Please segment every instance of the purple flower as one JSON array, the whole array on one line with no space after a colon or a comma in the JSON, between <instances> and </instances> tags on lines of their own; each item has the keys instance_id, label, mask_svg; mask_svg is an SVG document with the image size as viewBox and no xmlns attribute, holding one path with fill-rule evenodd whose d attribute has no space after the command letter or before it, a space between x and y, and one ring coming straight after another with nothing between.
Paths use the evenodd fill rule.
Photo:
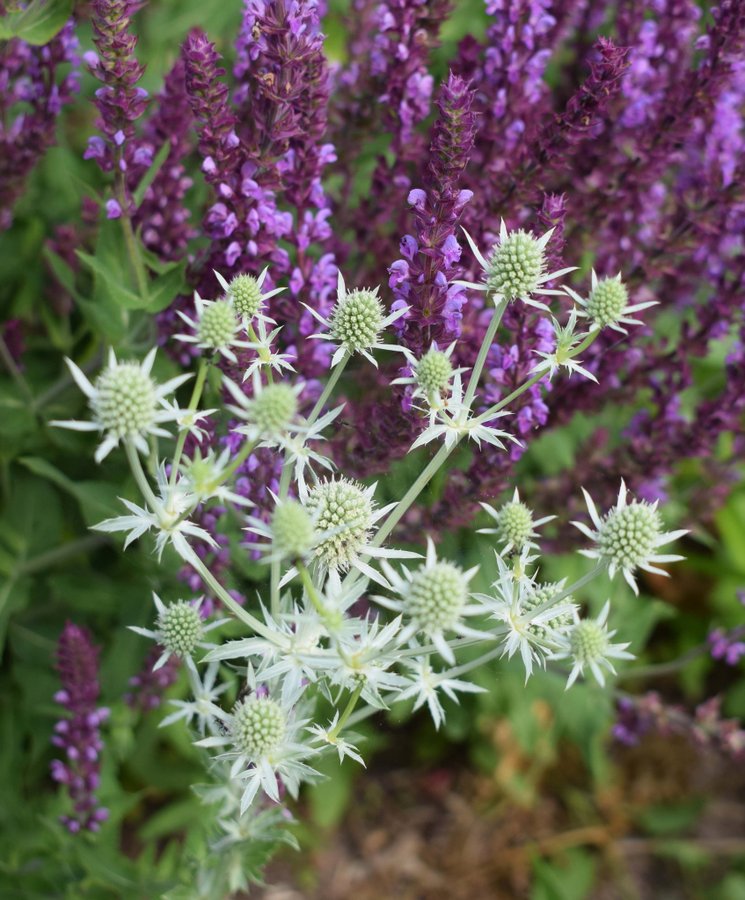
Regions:
<instances>
[{"instance_id":1,"label":"purple flower","mask_svg":"<svg viewBox=\"0 0 745 900\"><path fill-rule=\"evenodd\" d=\"M65 785L73 803L73 814L61 817L62 823L73 833L83 830L96 831L108 816L108 810L99 806L95 793L99 785L100 762L99 755L103 745L100 735L100 725L108 718L109 710L96 706L99 695L98 670L98 649L94 646L87 630L68 621L60 636L57 648L57 667L63 688L55 696L55 701L65 709L68 715L56 724L52 743L65 752L65 760L54 760L51 764L51 773L54 780Z\"/></svg>"}]
</instances>

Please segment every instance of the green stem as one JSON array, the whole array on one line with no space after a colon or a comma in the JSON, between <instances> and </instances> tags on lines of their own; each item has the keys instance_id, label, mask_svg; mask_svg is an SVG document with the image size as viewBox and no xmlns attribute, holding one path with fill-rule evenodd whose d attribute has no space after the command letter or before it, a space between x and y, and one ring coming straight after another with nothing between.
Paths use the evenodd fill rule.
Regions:
<instances>
[{"instance_id":1,"label":"green stem","mask_svg":"<svg viewBox=\"0 0 745 900\"><path fill-rule=\"evenodd\" d=\"M307 568L303 562L297 561L296 566L300 575L304 588L320 617L323 619L327 618L328 613L321 600Z\"/></svg>"},{"instance_id":2,"label":"green stem","mask_svg":"<svg viewBox=\"0 0 745 900\"><path fill-rule=\"evenodd\" d=\"M619 674L617 681L623 681L672 674L682 669L694 660L710 653L710 644L706 642L695 647L675 660L663 663L647 665L629 669Z\"/></svg>"},{"instance_id":3,"label":"green stem","mask_svg":"<svg viewBox=\"0 0 745 900\"><path fill-rule=\"evenodd\" d=\"M137 449L131 441L125 439L125 450L130 468L144 498L154 513L162 504L158 500L148 482L141 463Z\"/></svg>"},{"instance_id":4,"label":"green stem","mask_svg":"<svg viewBox=\"0 0 745 900\"><path fill-rule=\"evenodd\" d=\"M489 350L493 342L507 304L504 298L495 304L495 309L483 339L466 391L463 402L465 408L469 409L475 395L476 389L484 367Z\"/></svg>"},{"instance_id":5,"label":"green stem","mask_svg":"<svg viewBox=\"0 0 745 900\"><path fill-rule=\"evenodd\" d=\"M247 440L230 465L225 470L216 482L216 486L225 483L238 469L248 458L258 444L258 440L250 441Z\"/></svg>"},{"instance_id":6,"label":"green stem","mask_svg":"<svg viewBox=\"0 0 745 900\"><path fill-rule=\"evenodd\" d=\"M450 449L444 443L403 497L388 515L376 534L372 542L372 547L379 547L390 533L399 521L459 443L460 437Z\"/></svg>"},{"instance_id":7,"label":"green stem","mask_svg":"<svg viewBox=\"0 0 745 900\"><path fill-rule=\"evenodd\" d=\"M280 560L273 560L271 564L270 573L270 605L273 618L278 620L280 612L280 600L279 585L281 566ZM286 499L289 491L291 476L291 467L288 461L288 455L286 452L279 487L279 501L282 502Z\"/></svg>"},{"instance_id":8,"label":"green stem","mask_svg":"<svg viewBox=\"0 0 745 900\"><path fill-rule=\"evenodd\" d=\"M240 620L249 626L256 633L268 640L274 642L274 633L254 616L241 607L230 595L227 591L216 579L193 550L190 546L184 559L194 568L203 580L226 607Z\"/></svg>"},{"instance_id":9,"label":"green stem","mask_svg":"<svg viewBox=\"0 0 745 900\"><path fill-rule=\"evenodd\" d=\"M31 409L36 409L36 402L32 391L21 371L16 364L14 359L8 348L4 339L0 334L0 358Z\"/></svg>"},{"instance_id":10,"label":"green stem","mask_svg":"<svg viewBox=\"0 0 745 900\"><path fill-rule=\"evenodd\" d=\"M147 275L144 267L136 238L132 226L131 220L128 215L122 215L121 220L123 232L128 254L137 284L139 293L143 301L146 301L149 295Z\"/></svg>"},{"instance_id":11,"label":"green stem","mask_svg":"<svg viewBox=\"0 0 745 900\"><path fill-rule=\"evenodd\" d=\"M29 575L49 568L72 557L83 554L107 543L107 539L99 536L88 536L64 544L49 551L29 559L18 568L18 575Z\"/></svg>"},{"instance_id":12,"label":"green stem","mask_svg":"<svg viewBox=\"0 0 745 900\"><path fill-rule=\"evenodd\" d=\"M333 369L323 391L316 402L307 420L307 426L311 426L319 416L335 387L343 371L351 357L347 351L339 363Z\"/></svg>"},{"instance_id":13,"label":"green stem","mask_svg":"<svg viewBox=\"0 0 745 900\"><path fill-rule=\"evenodd\" d=\"M200 400L206 379L208 370L208 362L202 357L199 361L197 375L188 407L188 411L195 412ZM179 434L172 464L172 470L170 478L170 486L174 488L178 474L178 469L188 432L188 428L184 428Z\"/></svg>"},{"instance_id":14,"label":"green stem","mask_svg":"<svg viewBox=\"0 0 745 900\"><path fill-rule=\"evenodd\" d=\"M467 673L494 659L504 655L504 647L500 646L487 652L476 659L469 662L465 663L446 672L447 678L455 678Z\"/></svg>"},{"instance_id":15,"label":"green stem","mask_svg":"<svg viewBox=\"0 0 745 900\"><path fill-rule=\"evenodd\" d=\"M355 708L361 694L363 687L363 683L360 683L355 689L348 702L336 725L328 735L328 740L333 741L336 739Z\"/></svg>"}]
</instances>

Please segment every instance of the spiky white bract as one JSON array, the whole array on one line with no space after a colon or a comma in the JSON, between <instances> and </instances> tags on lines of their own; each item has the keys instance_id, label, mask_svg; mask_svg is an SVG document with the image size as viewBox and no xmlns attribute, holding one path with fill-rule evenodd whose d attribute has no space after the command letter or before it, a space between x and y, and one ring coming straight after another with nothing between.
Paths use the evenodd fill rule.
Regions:
<instances>
[{"instance_id":1,"label":"spiky white bract","mask_svg":"<svg viewBox=\"0 0 745 900\"><path fill-rule=\"evenodd\" d=\"M407 662L409 686L398 693L396 699L401 702L414 697L413 712L426 704L436 729L445 721L445 713L439 695L440 691L456 703L460 702L456 692L467 693L484 693L485 689L472 683L451 677L447 671L437 671L433 669L428 656Z\"/></svg>"},{"instance_id":2,"label":"spiky white bract","mask_svg":"<svg viewBox=\"0 0 745 900\"><path fill-rule=\"evenodd\" d=\"M212 500L244 507L250 507L254 505L252 501L234 492L228 485L232 455L229 447L225 447L218 455L211 448L204 456L199 448L196 448L191 458L184 461L179 465L185 485L193 496L195 502L200 504Z\"/></svg>"},{"instance_id":3,"label":"spiky white bract","mask_svg":"<svg viewBox=\"0 0 745 900\"><path fill-rule=\"evenodd\" d=\"M595 548L579 551L584 555L606 564L611 579L619 570L637 595L638 589L634 575L636 569L667 576L669 573L653 564L674 562L685 558L679 555L657 553L658 547L676 540L688 533L685 529L663 533L661 519L657 508L659 502L635 501L628 502L626 484L622 480L616 505L601 519L588 492L583 490L594 531L585 524L577 521L572 523L586 536L596 544Z\"/></svg>"},{"instance_id":4,"label":"spiky white bract","mask_svg":"<svg viewBox=\"0 0 745 900\"><path fill-rule=\"evenodd\" d=\"M263 318L259 318L256 323L256 327L252 329L251 340L247 342L247 347L256 352L256 357L249 365L244 374L243 381L253 377L264 369L281 374L294 371L292 363L292 358L289 354L278 352L274 345L283 325L276 328L267 333L266 322Z\"/></svg>"},{"instance_id":5,"label":"spiky white bract","mask_svg":"<svg viewBox=\"0 0 745 900\"><path fill-rule=\"evenodd\" d=\"M634 655L626 651L629 642L613 644L610 639L616 634L615 630L609 631L606 625L610 607L610 601L606 601L597 619L580 619L575 608L573 624L559 634L558 641L558 648L548 657L553 660L572 659L573 665L565 687L570 688L580 675L584 676L584 670L586 665L596 680L602 687L605 683L604 669L616 675L611 659L633 659Z\"/></svg>"},{"instance_id":6,"label":"spiky white bract","mask_svg":"<svg viewBox=\"0 0 745 900\"><path fill-rule=\"evenodd\" d=\"M151 509L140 506L124 498L120 498L131 514L107 519L93 526L93 530L109 533L124 531L129 532L124 544L125 549L136 539L152 529L156 532L156 550L159 560L167 544L171 544L180 556L188 561L193 552L185 536L194 537L216 547L216 543L207 530L191 522L185 516L188 511L196 507L198 500L191 492L185 479L181 478L171 485L165 471L165 466L161 464L156 473L158 493Z\"/></svg>"},{"instance_id":7,"label":"spiky white bract","mask_svg":"<svg viewBox=\"0 0 745 900\"><path fill-rule=\"evenodd\" d=\"M304 502L316 523L317 530L325 535L315 548L314 554L322 572L332 570L347 571L353 568L377 583L387 586L385 579L367 562L367 558L415 558L418 554L407 551L372 546L373 527L377 521L391 510L395 503L378 510L373 500L376 484L366 487L356 481L342 477L320 480L309 492Z\"/></svg>"},{"instance_id":8,"label":"spiky white bract","mask_svg":"<svg viewBox=\"0 0 745 900\"><path fill-rule=\"evenodd\" d=\"M338 345L332 357L332 367L336 366L348 355L359 353L377 367L377 362L371 354L372 349L404 351L399 345L381 343L380 336L385 329L408 312L408 307L404 306L386 317L378 294L379 287L359 289L348 291L340 271L337 283L337 300L328 319L306 304L302 305L327 329L326 333L309 335L313 338L330 341Z\"/></svg>"},{"instance_id":9,"label":"spiky white bract","mask_svg":"<svg viewBox=\"0 0 745 900\"><path fill-rule=\"evenodd\" d=\"M195 291L194 300L196 318L192 319L179 309L177 313L182 320L192 330L192 334L175 334L174 339L193 344L201 349L218 353L233 363L238 363L233 348L249 348L248 343L238 337L241 328L241 324L230 297L212 301L204 299Z\"/></svg>"},{"instance_id":10,"label":"spiky white bract","mask_svg":"<svg viewBox=\"0 0 745 900\"><path fill-rule=\"evenodd\" d=\"M173 699L168 701L170 705L176 707L176 711L167 716L159 723L159 727L167 727L174 723L183 721L186 725L190 725L195 719L198 732L203 735L208 731L217 730L217 720L214 714L214 710L219 697L230 687L230 683L226 681L216 686L216 682L219 669L219 663L210 663L202 677L195 666L188 666L187 670L191 689L192 699L188 700Z\"/></svg>"},{"instance_id":11,"label":"spiky white bract","mask_svg":"<svg viewBox=\"0 0 745 900\"><path fill-rule=\"evenodd\" d=\"M480 506L495 520L496 527L478 529L476 533L496 535L503 554L520 553L527 548L538 548L538 544L532 539L538 537L537 529L557 517L548 516L535 520L531 509L520 500L519 492L516 487L512 499L497 509L481 501Z\"/></svg>"},{"instance_id":12,"label":"spiky white bract","mask_svg":"<svg viewBox=\"0 0 745 900\"><path fill-rule=\"evenodd\" d=\"M502 438L520 445L519 440L512 435L496 428L488 423L511 414L506 411L493 412L475 416L471 415L471 404L464 403L464 394L460 371L455 372L451 395L443 408L439 409L427 428L420 434L412 444L409 452L434 440L442 438L446 447L451 448L464 437L471 439L480 447L482 441L502 449L505 448Z\"/></svg>"},{"instance_id":13,"label":"spiky white bract","mask_svg":"<svg viewBox=\"0 0 745 900\"><path fill-rule=\"evenodd\" d=\"M272 297L282 292L286 288L276 288L267 292L263 292L263 285L268 275L268 267L266 267L257 278L248 274L241 274L233 277L229 283L219 272L213 271L227 297L231 300L236 313L240 318L244 327L248 327L255 318L261 321L265 318L261 314L265 302Z\"/></svg>"},{"instance_id":14,"label":"spiky white bract","mask_svg":"<svg viewBox=\"0 0 745 900\"><path fill-rule=\"evenodd\" d=\"M123 440L131 441L142 454L149 453L148 436L170 437L170 433L160 426L164 423L176 421L183 412L175 406L166 406L165 398L193 376L186 374L171 379L158 386L150 376L156 354L154 347L141 363L133 361L118 362L113 348L109 351L108 362L93 384L71 359L65 360L76 383L88 399L93 416L92 421L65 420L53 420L50 425L81 431L97 431L103 433L103 439L95 454L95 460L99 463Z\"/></svg>"},{"instance_id":15,"label":"spiky white bract","mask_svg":"<svg viewBox=\"0 0 745 900\"><path fill-rule=\"evenodd\" d=\"M555 318L551 319L554 332L555 346L552 352L533 351L543 359L531 369L531 373L547 372L550 380L562 366L571 374L575 372L597 383L597 377L584 367L574 355L586 334L582 333L576 334L576 328L578 312L573 307L566 325L561 326Z\"/></svg>"},{"instance_id":16,"label":"spiky white bract","mask_svg":"<svg viewBox=\"0 0 745 900\"><path fill-rule=\"evenodd\" d=\"M419 636L424 636L436 647L439 654L452 665L455 661L454 654L445 637L447 633L478 639L490 640L490 634L468 627L463 620L474 615L484 615L487 610L479 603L470 603L469 582L478 570L478 566L465 571L449 561L438 560L434 543L428 536L425 563L414 570L403 570L402 576L384 561L381 566L393 591L399 599L378 596L374 599L380 604L403 615L409 622L398 637L403 643Z\"/></svg>"},{"instance_id":17,"label":"spiky white bract","mask_svg":"<svg viewBox=\"0 0 745 900\"><path fill-rule=\"evenodd\" d=\"M588 297L584 298L567 285L564 290L583 310L578 314L590 319L590 330L599 330L607 326L625 335L629 332L621 325L640 325L644 322L631 317L635 314L658 304L657 300L628 305L628 291L621 279L621 273L615 276L599 279L593 269L591 276L591 291Z\"/></svg>"},{"instance_id":18,"label":"spiky white bract","mask_svg":"<svg viewBox=\"0 0 745 900\"><path fill-rule=\"evenodd\" d=\"M526 681L532 674L534 664L544 667L549 653L555 645L554 636L556 629L566 624L566 616L576 608L571 601L558 604L542 609L536 596L537 590L535 582L531 579L516 580L511 570L497 554L498 577L492 584L493 594L487 595L479 594L475 595L489 610L492 618L501 623L503 627L500 634L503 645L503 654L510 658L519 652L526 674Z\"/></svg>"},{"instance_id":19,"label":"spiky white bract","mask_svg":"<svg viewBox=\"0 0 745 900\"><path fill-rule=\"evenodd\" d=\"M364 767L365 763L356 746L346 739L342 739L337 732L337 728L339 720L339 713L337 709L329 725L325 728L317 724L311 726L307 729L314 737L314 742L322 749L326 746L334 748L337 752L340 763L347 756L354 760Z\"/></svg>"},{"instance_id":20,"label":"spiky white bract","mask_svg":"<svg viewBox=\"0 0 745 900\"><path fill-rule=\"evenodd\" d=\"M344 404L326 413L309 426L305 421L301 430L280 436L278 443L285 453L285 464L292 467L294 480L296 484L298 496L303 503L307 499L309 488L306 476L306 471L315 484L320 478L311 463L315 463L318 468L333 471L335 467L332 461L315 449L318 442L326 440L322 432L337 418L344 408Z\"/></svg>"},{"instance_id":21,"label":"spiky white bract","mask_svg":"<svg viewBox=\"0 0 745 900\"><path fill-rule=\"evenodd\" d=\"M172 655L191 663L191 658L197 648L210 648L214 645L202 640L205 634L223 624L225 620L216 620L206 625L199 612L203 597L195 603L180 601L165 605L154 591L153 598L157 613L155 629L146 629L136 626L129 626L130 630L153 640L163 648L163 652L154 665L153 671L160 669Z\"/></svg>"},{"instance_id":22,"label":"spiky white bract","mask_svg":"<svg viewBox=\"0 0 745 900\"><path fill-rule=\"evenodd\" d=\"M194 409L183 409L179 408L175 400L163 400L163 407L171 411L179 432L185 432L200 442L207 436L208 432L199 424L204 421L211 415L218 411L217 408L213 408L200 410Z\"/></svg>"},{"instance_id":23,"label":"spiky white bract","mask_svg":"<svg viewBox=\"0 0 745 900\"><path fill-rule=\"evenodd\" d=\"M279 788L280 780L291 796L296 797L301 781L312 781L318 774L304 762L316 752L310 747L296 739L308 721L297 717L301 707L299 693L286 699L281 697L274 686L258 685L253 668L248 666L248 683L251 693L237 702L230 713L215 706L212 714L222 722L224 732L197 741L196 746L225 749L217 758L231 761L231 777L240 779L244 785L240 806L241 815L249 808L260 789L275 803L280 799Z\"/></svg>"},{"instance_id":24,"label":"spiky white bract","mask_svg":"<svg viewBox=\"0 0 745 900\"><path fill-rule=\"evenodd\" d=\"M553 233L553 228L538 238L522 230L508 232L503 219L500 224L499 239L486 256L482 254L470 234L463 230L472 251L483 271L483 282L478 283L458 280L453 283L475 290L486 292L497 302L503 300L510 302L519 299L529 305L545 310L547 305L535 299L533 295L551 295L562 294L559 290L544 288L544 284L573 271L577 267L567 267L551 272L546 271L545 249Z\"/></svg>"}]
</instances>

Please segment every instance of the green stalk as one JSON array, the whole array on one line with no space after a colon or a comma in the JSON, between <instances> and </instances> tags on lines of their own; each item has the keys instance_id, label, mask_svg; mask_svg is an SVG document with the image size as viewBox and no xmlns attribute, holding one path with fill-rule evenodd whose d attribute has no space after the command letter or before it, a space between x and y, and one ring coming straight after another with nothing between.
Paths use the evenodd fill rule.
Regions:
<instances>
[{"instance_id":1,"label":"green stalk","mask_svg":"<svg viewBox=\"0 0 745 900\"><path fill-rule=\"evenodd\" d=\"M321 600L307 568L303 562L298 560L296 566L300 575L304 588L320 617L323 619L327 618L328 613Z\"/></svg>"},{"instance_id":2,"label":"green stalk","mask_svg":"<svg viewBox=\"0 0 745 900\"><path fill-rule=\"evenodd\" d=\"M364 685L361 682L355 689L348 702L336 725L328 735L328 739L333 742L338 736L344 726L355 708L361 694Z\"/></svg>"},{"instance_id":3,"label":"green stalk","mask_svg":"<svg viewBox=\"0 0 745 900\"><path fill-rule=\"evenodd\" d=\"M208 364L203 356L199 361L197 375L188 407L188 411L195 412L200 400L206 379L208 370ZM178 468L188 433L188 429L184 429L179 434L172 464L172 470L170 478L170 486L174 488L177 478L178 472Z\"/></svg>"},{"instance_id":4,"label":"green stalk","mask_svg":"<svg viewBox=\"0 0 745 900\"><path fill-rule=\"evenodd\" d=\"M150 485L144 472L140 458L136 448L130 440L125 440L124 445L127 458L131 470L145 501L150 505L154 513L161 504L155 495Z\"/></svg>"},{"instance_id":5,"label":"green stalk","mask_svg":"<svg viewBox=\"0 0 745 900\"><path fill-rule=\"evenodd\" d=\"M193 550L189 546L188 553L184 558L198 573L203 580L226 607L240 620L249 626L256 633L268 640L274 642L275 636L272 631L259 620L240 606L230 595L227 591L216 579Z\"/></svg>"},{"instance_id":6,"label":"green stalk","mask_svg":"<svg viewBox=\"0 0 745 900\"><path fill-rule=\"evenodd\" d=\"M484 367L489 350L493 342L507 304L507 300L503 298L495 304L495 309L481 345L466 391L463 403L466 408L470 408Z\"/></svg>"},{"instance_id":7,"label":"green stalk","mask_svg":"<svg viewBox=\"0 0 745 900\"><path fill-rule=\"evenodd\" d=\"M319 416L335 387L343 371L351 357L347 351L341 360L333 369L323 391L316 402L307 420L307 425L311 426Z\"/></svg>"}]
</instances>

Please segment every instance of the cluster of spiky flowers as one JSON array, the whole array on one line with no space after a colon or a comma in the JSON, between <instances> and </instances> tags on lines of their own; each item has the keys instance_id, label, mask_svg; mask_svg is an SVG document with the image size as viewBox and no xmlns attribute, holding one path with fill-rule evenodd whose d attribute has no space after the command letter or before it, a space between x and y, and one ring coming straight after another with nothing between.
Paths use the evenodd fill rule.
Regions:
<instances>
[{"instance_id":1,"label":"cluster of spiky flowers","mask_svg":"<svg viewBox=\"0 0 745 900\"><path fill-rule=\"evenodd\" d=\"M480 530L494 549L480 566L468 568L440 555L428 536L424 553L390 544L394 528L462 440L499 447L514 436L492 424L509 415L509 402L543 375L542 366L504 402L490 406L480 392L483 367L507 303L570 295L541 285L569 270L545 274L544 254L549 238L505 231L484 262L491 317L479 355L471 368L453 368L452 346L442 351L435 343L419 358L390 339L385 330L406 310L388 315L377 289L348 289L340 274L336 302L327 318L316 314L325 330L314 336L336 344L320 396L296 376L291 361L274 350L261 279L242 274L228 281L217 275L223 294L209 301L196 297L194 318L182 314L192 333L174 337L194 343L200 355L189 402L183 407L169 397L186 379L181 375L158 387L151 376L152 354L141 364L112 359L92 384L72 362L69 366L90 402L93 422L56 424L104 432L97 460L123 442L142 501L124 500L129 514L100 522L99 531L127 533L125 545L151 531L159 555L170 547L197 573L210 598L165 603L155 594L155 625L132 629L158 644L155 671L174 660L183 661L194 699L178 701L165 723L185 722L195 727L198 745L212 755L216 782L209 797L231 811L231 827L243 833L248 821L317 777L317 763L325 752L364 761L353 723L402 699L428 709L437 728L447 715L444 702L478 689L462 676L497 657L519 657L527 679L537 669L569 663L568 688L579 678L593 678L602 685L617 661L633 658L608 627L610 603L595 616L580 613L580 591L588 581L622 572L634 590L636 570L661 571L654 565L680 559L658 549L685 532L664 533L656 504L630 499L622 482L617 506L601 517L587 495L594 530L577 522L593 546L581 552L597 561L593 569L573 584L539 582L539 531L557 517L535 515L516 491L502 506L483 505L492 523ZM425 429L411 447L438 440L440 448L400 498L384 506L376 501L377 486L346 477L321 450L342 408L333 406L332 395L355 356L361 365L387 350L402 351L411 375L402 379L420 404ZM196 551L210 536L195 517L228 507L252 538L246 547L268 567L257 605L240 604ZM572 309L554 368L589 375L571 364L602 328L627 320L622 283L615 278L603 299L595 282L589 300ZM280 482L270 490L269 510L252 509L235 482L242 463L260 447L282 458ZM207 614L217 605L247 631L247 636L220 643L208 633L223 623ZM219 455L198 447L204 428L219 429L220 412L233 448ZM172 458L161 460L155 439L168 439L167 422L178 429ZM578 317L588 315L594 324L588 332L575 334ZM457 659L463 648L480 648L466 663Z\"/></svg>"}]
</instances>

